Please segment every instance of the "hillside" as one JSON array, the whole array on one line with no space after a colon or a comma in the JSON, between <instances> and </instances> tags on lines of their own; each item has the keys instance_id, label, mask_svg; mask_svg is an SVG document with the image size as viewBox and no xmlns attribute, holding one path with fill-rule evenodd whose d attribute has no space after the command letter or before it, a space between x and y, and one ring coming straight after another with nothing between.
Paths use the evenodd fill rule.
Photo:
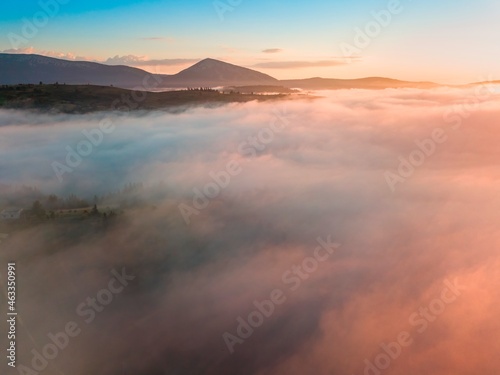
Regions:
<instances>
[{"instance_id":1,"label":"hillside","mask_svg":"<svg viewBox=\"0 0 500 375\"><path fill-rule=\"evenodd\" d=\"M131 88L142 87L145 77L156 76L159 83L158 87L171 88L259 85L274 85L278 82L275 78L256 71L213 59L205 59L174 75L156 75L140 69L124 66L113 66L91 62L81 61L71 61L36 55L12 54L0 54L0 84L36 84L40 82L52 84L57 82L61 83L80 85L86 84L106 86L111 85L124 88Z\"/></svg>"},{"instance_id":2,"label":"hillside","mask_svg":"<svg viewBox=\"0 0 500 375\"><path fill-rule=\"evenodd\" d=\"M106 86L80 85L5 85L0 87L0 108L11 109L17 109L38 110L43 112L66 113L86 113L100 111L112 111L149 110L168 109L177 111L189 106L205 106L220 105L231 103L249 102L254 100L263 101L270 100L287 99L288 95L258 95L234 93L223 93L213 90L192 90L157 92L144 92L140 96L130 90ZM132 99L140 97L140 101Z\"/></svg>"},{"instance_id":3,"label":"hillside","mask_svg":"<svg viewBox=\"0 0 500 375\"><path fill-rule=\"evenodd\" d=\"M145 76L149 74L143 70L125 66L110 66L93 62L79 61L70 61L38 55L10 54L0 54L0 84L35 84L40 82L47 83L54 83L104 85L112 85L122 87L133 87L140 86Z\"/></svg>"},{"instance_id":4,"label":"hillside","mask_svg":"<svg viewBox=\"0 0 500 375\"><path fill-rule=\"evenodd\" d=\"M165 80L161 86L175 85L192 86L227 86L264 85L270 85L277 84L278 80L270 76L257 71L235 65L212 59L205 59L174 75L165 77Z\"/></svg>"}]
</instances>

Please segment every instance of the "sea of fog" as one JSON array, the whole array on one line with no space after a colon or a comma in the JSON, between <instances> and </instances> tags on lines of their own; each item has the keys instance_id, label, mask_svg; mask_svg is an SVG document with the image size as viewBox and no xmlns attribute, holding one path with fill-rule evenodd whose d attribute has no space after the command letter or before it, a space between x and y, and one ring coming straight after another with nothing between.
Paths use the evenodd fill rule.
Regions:
<instances>
[{"instance_id":1,"label":"sea of fog","mask_svg":"<svg viewBox=\"0 0 500 375\"><path fill-rule=\"evenodd\" d=\"M15 259L18 266L18 364L42 374L102 375L217 374L279 375L386 374L468 375L493 374L500 366L500 291L500 233L498 226L500 211L500 91L491 87L424 90L410 89L322 91L316 99L237 104L214 108L191 108L177 115L163 112L99 113L84 115L52 115L0 110L0 183L3 194L20 185L36 186L43 194L102 196L131 184L141 184L140 205L124 210L122 221L106 231L65 238L66 229L46 224L26 229L0 246L1 266ZM0 337L7 335L2 324Z\"/></svg>"}]
</instances>

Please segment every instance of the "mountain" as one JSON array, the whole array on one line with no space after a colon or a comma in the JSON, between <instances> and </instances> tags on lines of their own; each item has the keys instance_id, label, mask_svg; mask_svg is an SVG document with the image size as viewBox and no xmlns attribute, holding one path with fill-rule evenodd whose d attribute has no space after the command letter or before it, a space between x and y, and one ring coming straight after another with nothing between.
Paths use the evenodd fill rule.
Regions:
<instances>
[{"instance_id":1,"label":"mountain","mask_svg":"<svg viewBox=\"0 0 500 375\"><path fill-rule=\"evenodd\" d=\"M142 87L144 78L153 75L161 88L173 88L230 86L235 87L252 86L255 92L261 91L255 86L273 86L275 91L277 86L283 86L280 90L284 92L285 88L299 88L308 90L363 89L407 88L432 88L440 85L430 82L407 82L387 78L375 77L356 79L336 79L314 78L298 80L278 80L270 76L257 71L209 58L205 59L174 75L152 74L140 69L124 66L113 66L91 62L81 61L71 61L36 55L14 54L0 54L0 84L37 83L41 82L46 83L86 84L127 88Z\"/></svg>"},{"instance_id":2,"label":"mountain","mask_svg":"<svg viewBox=\"0 0 500 375\"><path fill-rule=\"evenodd\" d=\"M289 88L299 88L309 90L327 90L350 89L375 89L398 88L420 88L425 89L437 87L441 85L430 82L411 82L379 77L372 77L357 79L327 79L318 77L316 78L298 80L284 80L280 81L280 84Z\"/></svg>"},{"instance_id":3,"label":"mountain","mask_svg":"<svg viewBox=\"0 0 500 375\"><path fill-rule=\"evenodd\" d=\"M87 84L108 86L112 85L124 88L140 87L145 77L152 74L143 70L125 66L113 66L83 61L70 61L38 55L14 54L0 54L0 84L18 84L37 83L41 81L45 83ZM174 75L157 75L161 81L160 87L190 87L261 85L272 85L278 82L275 78L256 71L213 59L205 59L186 69Z\"/></svg>"},{"instance_id":4,"label":"mountain","mask_svg":"<svg viewBox=\"0 0 500 375\"><path fill-rule=\"evenodd\" d=\"M44 83L89 84L100 85L113 85L121 87L135 87L141 85L143 79L148 73L140 69L124 66L110 66L93 62L77 61L70 61L31 54L0 54L0 84L38 83L41 81Z\"/></svg>"},{"instance_id":5,"label":"mountain","mask_svg":"<svg viewBox=\"0 0 500 375\"><path fill-rule=\"evenodd\" d=\"M270 76L257 71L235 65L213 59L207 58L180 72L174 75L165 77L164 81L161 86L175 85L188 86L225 86L264 85L276 85L278 80Z\"/></svg>"}]
</instances>

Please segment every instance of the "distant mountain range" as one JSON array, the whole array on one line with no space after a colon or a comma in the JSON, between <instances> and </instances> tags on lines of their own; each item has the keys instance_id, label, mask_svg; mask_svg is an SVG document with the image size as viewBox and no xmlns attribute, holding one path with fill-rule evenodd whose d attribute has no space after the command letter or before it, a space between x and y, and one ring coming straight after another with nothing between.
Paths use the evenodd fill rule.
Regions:
<instances>
[{"instance_id":1,"label":"distant mountain range","mask_svg":"<svg viewBox=\"0 0 500 375\"><path fill-rule=\"evenodd\" d=\"M153 75L158 83L158 88L206 87L229 86L233 87L244 86L267 86L272 91L279 87L304 89L308 90L337 89L429 88L441 86L431 82L410 82L378 77L355 79L336 79L314 78L298 80L279 80L270 76L257 71L213 59L205 59L174 75L152 74L140 69L126 66L113 66L93 62L79 61L71 61L31 54L0 54L0 84L10 84L47 83L86 84L127 88L142 87L145 77Z\"/></svg>"},{"instance_id":2,"label":"distant mountain range","mask_svg":"<svg viewBox=\"0 0 500 375\"><path fill-rule=\"evenodd\" d=\"M438 87L441 85L431 82L410 82L387 78L377 77L368 77L370 78L350 79L336 79L314 78L298 80L284 80L279 82L284 86L291 88L298 88L312 90L339 89L374 89L397 88L429 88Z\"/></svg>"},{"instance_id":3,"label":"distant mountain range","mask_svg":"<svg viewBox=\"0 0 500 375\"><path fill-rule=\"evenodd\" d=\"M141 84L143 77L147 74L144 70L123 66L110 66L98 63L79 61L71 61L30 54L0 54L0 84L18 84L37 83L41 82L46 83L86 84L103 85L114 85L122 87L132 87Z\"/></svg>"},{"instance_id":4,"label":"distant mountain range","mask_svg":"<svg viewBox=\"0 0 500 375\"><path fill-rule=\"evenodd\" d=\"M131 88L144 86L144 78L153 75L157 78L154 82L165 88L192 87L239 86L250 85L279 85L279 81L271 76L249 69L212 59L205 59L174 75L152 74L140 69L124 66L112 66L92 62L63 60L39 55L15 54L0 54L0 84L54 83L103 85L107 86L111 85L123 88ZM150 80L150 84L154 83Z\"/></svg>"}]
</instances>

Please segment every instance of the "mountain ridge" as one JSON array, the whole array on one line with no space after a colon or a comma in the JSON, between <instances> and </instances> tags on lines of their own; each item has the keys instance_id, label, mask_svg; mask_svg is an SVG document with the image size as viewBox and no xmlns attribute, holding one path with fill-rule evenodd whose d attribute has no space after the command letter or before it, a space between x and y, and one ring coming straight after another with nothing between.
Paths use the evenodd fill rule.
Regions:
<instances>
[{"instance_id":1,"label":"mountain ridge","mask_svg":"<svg viewBox=\"0 0 500 375\"><path fill-rule=\"evenodd\" d=\"M432 88L444 86L433 82L412 82L383 77L370 77L351 79L325 78L319 77L300 79L279 80L271 76L252 69L232 64L211 58L206 58L179 72L171 75L150 73L141 69L122 65L108 65L95 62L83 61L71 61L33 54L16 54L0 53L0 84L6 85L19 84L53 83L57 82L76 85L86 84L127 88L139 88L147 90L143 81L148 77L156 78L156 88L160 89L193 87L246 86L269 86L315 90L327 89L331 90L340 89L374 89L397 88ZM482 84L479 82L468 85Z\"/></svg>"},{"instance_id":2,"label":"mountain ridge","mask_svg":"<svg viewBox=\"0 0 500 375\"><path fill-rule=\"evenodd\" d=\"M181 83L201 82L204 81L211 82L216 85L226 85L227 82L231 82L239 85L260 83L265 84L274 84L278 82L277 79L266 74L247 68L210 58L206 58L172 76L177 81ZM210 74L210 78L206 77Z\"/></svg>"},{"instance_id":3,"label":"mountain ridge","mask_svg":"<svg viewBox=\"0 0 500 375\"><path fill-rule=\"evenodd\" d=\"M140 84L145 76L146 72L140 69L122 65L114 66L107 65L94 62L80 61L71 61L33 54L0 54L0 84L20 84L45 82L50 83L57 82L71 84L101 84L122 86Z\"/></svg>"}]
</instances>

